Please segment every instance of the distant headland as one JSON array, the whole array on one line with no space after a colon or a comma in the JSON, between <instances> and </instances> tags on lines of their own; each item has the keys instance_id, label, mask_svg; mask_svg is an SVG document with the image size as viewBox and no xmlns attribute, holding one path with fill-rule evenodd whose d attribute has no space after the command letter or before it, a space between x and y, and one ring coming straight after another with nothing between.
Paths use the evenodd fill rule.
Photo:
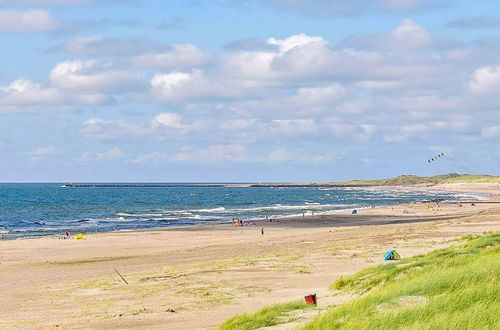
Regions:
<instances>
[{"instance_id":1,"label":"distant headland","mask_svg":"<svg viewBox=\"0 0 500 330\"><path fill-rule=\"evenodd\" d=\"M149 188L206 187L208 188L213 187L349 187L372 186L397 186L420 185L426 185L430 186L440 184L478 183L500 183L500 176L488 175L479 175L467 174L449 173L447 174L432 176L402 175L391 178L384 179L339 181L315 183L68 183L60 186L66 188Z\"/></svg>"}]
</instances>

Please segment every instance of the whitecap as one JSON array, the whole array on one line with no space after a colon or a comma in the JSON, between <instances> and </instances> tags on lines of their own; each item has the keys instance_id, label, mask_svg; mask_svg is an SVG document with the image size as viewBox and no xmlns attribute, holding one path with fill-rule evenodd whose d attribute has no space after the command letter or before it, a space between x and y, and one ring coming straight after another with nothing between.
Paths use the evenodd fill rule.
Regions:
<instances>
[{"instance_id":1,"label":"whitecap","mask_svg":"<svg viewBox=\"0 0 500 330\"><path fill-rule=\"evenodd\" d=\"M163 214L157 213L136 213L138 214L132 213L125 213L119 212L115 215L122 217L159 217L163 216Z\"/></svg>"},{"instance_id":2,"label":"whitecap","mask_svg":"<svg viewBox=\"0 0 500 330\"><path fill-rule=\"evenodd\" d=\"M214 208L196 209L191 210L187 210L187 212L195 212L212 213L218 213L226 211L227 210L223 207L214 207Z\"/></svg>"}]
</instances>

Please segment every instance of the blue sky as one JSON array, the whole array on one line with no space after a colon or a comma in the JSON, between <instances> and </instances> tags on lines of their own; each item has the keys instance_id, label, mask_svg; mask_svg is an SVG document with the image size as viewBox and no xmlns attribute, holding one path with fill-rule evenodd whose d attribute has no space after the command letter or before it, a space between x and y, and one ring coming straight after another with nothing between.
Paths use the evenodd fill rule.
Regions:
<instances>
[{"instance_id":1,"label":"blue sky","mask_svg":"<svg viewBox=\"0 0 500 330\"><path fill-rule=\"evenodd\" d=\"M191 0L185 1L99 0L0 0L0 182L65 181L317 181L386 177L404 174L432 175L450 172L500 174L500 59L500 4L496 1L364 0ZM443 151L446 157L428 164L427 159Z\"/></svg>"}]
</instances>

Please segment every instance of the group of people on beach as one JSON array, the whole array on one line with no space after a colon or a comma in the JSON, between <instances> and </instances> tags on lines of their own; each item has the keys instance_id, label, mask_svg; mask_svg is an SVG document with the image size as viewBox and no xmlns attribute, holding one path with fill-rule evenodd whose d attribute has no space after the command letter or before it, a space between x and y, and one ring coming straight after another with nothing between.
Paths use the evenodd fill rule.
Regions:
<instances>
[{"instance_id":1,"label":"group of people on beach","mask_svg":"<svg viewBox=\"0 0 500 330\"><path fill-rule=\"evenodd\" d=\"M238 218L233 218L232 221L233 226L254 226L257 224L255 223L250 221L246 221ZM266 221L273 222L279 222L279 218L267 216L265 218Z\"/></svg>"},{"instance_id":2,"label":"group of people on beach","mask_svg":"<svg viewBox=\"0 0 500 330\"><path fill-rule=\"evenodd\" d=\"M233 218L233 226L248 226L255 225L254 223L247 221L245 221L241 219L237 219Z\"/></svg>"},{"instance_id":3,"label":"group of people on beach","mask_svg":"<svg viewBox=\"0 0 500 330\"><path fill-rule=\"evenodd\" d=\"M266 216L266 221L273 222L279 222L279 219L278 218Z\"/></svg>"}]
</instances>

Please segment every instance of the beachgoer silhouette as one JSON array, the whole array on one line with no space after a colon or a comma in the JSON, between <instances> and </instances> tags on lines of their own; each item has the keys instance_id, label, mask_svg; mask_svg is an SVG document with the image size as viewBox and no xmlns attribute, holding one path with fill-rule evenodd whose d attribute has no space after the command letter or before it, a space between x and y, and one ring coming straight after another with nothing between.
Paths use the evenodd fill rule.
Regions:
<instances>
[{"instance_id":1,"label":"beachgoer silhouette","mask_svg":"<svg viewBox=\"0 0 500 330\"><path fill-rule=\"evenodd\" d=\"M262 228L261 231L261 235L264 235L264 228Z\"/></svg>"}]
</instances>

